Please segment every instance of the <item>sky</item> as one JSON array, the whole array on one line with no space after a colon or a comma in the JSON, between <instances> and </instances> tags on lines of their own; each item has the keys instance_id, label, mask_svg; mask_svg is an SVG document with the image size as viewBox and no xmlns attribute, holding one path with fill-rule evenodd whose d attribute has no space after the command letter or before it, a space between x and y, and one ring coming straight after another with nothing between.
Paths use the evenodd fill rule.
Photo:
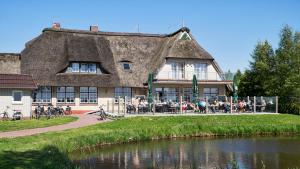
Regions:
<instances>
[{"instance_id":1,"label":"sky","mask_svg":"<svg viewBox=\"0 0 300 169\"><path fill-rule=\"evenodd\" d=\"M26 43L40 34L44 28L51 27L53 22L59 22L63 28L78 29L88 30L90 25L98 25L101 31L124 32L137 32L139 26L139 32L146 33L171 33L181 28L182 24L190 28L191 33L201 46L209 52L216 60L224 71L230 70L234 73L237 69L244 70L248 67L251 58L251 54L258 41L268 40L275 49L278 46L280 30L286 25L290 26L295 30L300 31L300 0L196 0L192 1L184 0L129 0L125 1L117 0L28 0L0 0L0 53L16 53L21 52L24 48Z\"/></svg>"}]
</instances>

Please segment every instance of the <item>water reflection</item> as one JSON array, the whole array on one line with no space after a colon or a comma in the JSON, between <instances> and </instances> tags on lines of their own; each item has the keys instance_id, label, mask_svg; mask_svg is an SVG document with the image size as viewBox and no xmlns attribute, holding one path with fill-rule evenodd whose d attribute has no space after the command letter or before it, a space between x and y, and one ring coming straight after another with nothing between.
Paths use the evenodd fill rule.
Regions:
<instances>
[{"instance_id":1,"label":"water reflection","mask_svg":"<svg viewBox=\"0 0 300 169\"><path fill-rule=\"evenodd\" d=\"M230 168L232 163L238 164L239 168L260 168L264 165L268 168L291 168L300 167L300 161L298 158L300 155L300 137L287 137L263 138L226 138L210 139L196 138L185 140L166 140L132 144L126 145L118 145L93 149L83 152L77 152L70 155L70 158L78 165L82 168L104 168L121 169L126 168L130 169L145 168L226 168Z\"/></svg>"}]
</instances>

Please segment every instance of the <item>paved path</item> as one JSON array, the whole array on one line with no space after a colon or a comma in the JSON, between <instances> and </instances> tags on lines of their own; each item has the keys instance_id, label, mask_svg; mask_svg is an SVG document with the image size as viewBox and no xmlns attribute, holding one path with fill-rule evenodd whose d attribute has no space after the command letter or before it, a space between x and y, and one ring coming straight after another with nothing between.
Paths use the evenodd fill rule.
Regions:
<instances>
[{"instance_id":1,"label":"paved path","mask_svg":"<svg viewBox=\"0 0 300 169\"><path fill-rule=\"evenodd\" d=\"M60 131L69 129L82 127L91 125L103 122L105 121L99 120L99 116L95 115L85 114L77 114L72 116L80 118L76 121L65 124L54 126L47 127L41 128L28 129L15 131L1 132L0 133L0 138L12 138L26 136L38 134L53 131Z\"/></svg>"}]
</instances>

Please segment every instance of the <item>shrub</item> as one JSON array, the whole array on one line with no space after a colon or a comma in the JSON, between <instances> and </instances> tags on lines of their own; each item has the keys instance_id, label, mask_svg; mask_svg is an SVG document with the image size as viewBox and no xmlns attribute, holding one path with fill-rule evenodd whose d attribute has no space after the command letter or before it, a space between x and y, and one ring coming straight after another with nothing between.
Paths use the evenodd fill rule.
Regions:
<instances>
[{"instance_id":1,"label":"shrub","mask_svg":"<svg viewBox=\"0 0 300 169\"><path fill-rule=\"evenodd\" d=\"M279 112L282 113L287 114L291 114L300 115L300 105L295 103L281 103L283 104L279 104Z\"/></svg>"}]
</instances>

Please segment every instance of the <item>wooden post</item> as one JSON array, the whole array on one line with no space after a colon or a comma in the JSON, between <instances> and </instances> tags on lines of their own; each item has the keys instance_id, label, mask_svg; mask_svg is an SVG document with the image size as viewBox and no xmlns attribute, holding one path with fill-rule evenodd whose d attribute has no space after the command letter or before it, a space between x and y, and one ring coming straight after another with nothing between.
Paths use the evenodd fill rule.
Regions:
<instances>
[{"instance_id":1,"label":"wooden post","mask_svg":"<svg viewBox=\"0 0 300 169\"><path fill-rule=\"evenodd\" d=\"M118 116L120 113L120 95L118 98Z\"/></svg>"},{"instance_id":2,"label":"wooden post","mask_svg":"<svg viewBox=\"0 0 300 169\"><path fill-rule=\"evenodd\" d=\"M208 103L209 105L208 100L208 96L205 97L206 101L205 99L206 103L206 110L205 110L207 114L208 112Z\"/></svg>"},{"instance_id":3,"label":"wooden post","mask_svg":"<svg viewBox=\"0 0 300 169\"><path fill-rule=\"evenodd\" d=\"M109 100L107 100L107 112L109 112Z\"/></svg>"},{"instance_id":4,"label":"wooden post","mask_svg":"<svg viewBox=\"0 0 300 169\"><path fill-rule=\"evenodd\" d=\"M232 113L233 106L232 103L233 103L232 100L232 96L230 96L230 113Z\"/></svg>"},{"instance_id":5,"label":"wooden post","mask_svg":"<svg viewBox=\"0 0 300 169\"><path fill-rule=\"evenodd\" d=\"M125 96L124 99L124 115L126 115L127 109L126 105L127 101L126 102L127 96Z\"/></svg>"},{"instance_id":6,"label":"wooden post","mask_svg":"<svg viewBox=\"0 0 300 169\"><path fill-rule=\"evenodd\" d=\"M115 100L116 99L112 99L112 113L114 113Z\"/></svg>"},{"instance_id":7,"label":"wooden post","mask_svg":"<svg viewBox=\"0 0 300 169\"><path fill-rule=\"evenodd\" d=\"M256 96L254 96L254 102L253 107L254 105L253 110L254 110L253 113L256 113Z\"/></svg>"},{"instance_id":8,"label":"wooden post","mask_svg":"<svg viewBox=\"0 0 300 169\"><path fill-rule=\"evenodd\" d=\"M275 99L275 105L276 103L275 108L275 112L278 113L278 96L276 96Z\"/></svg>"},{"instance_id":9,"label":"wooden post","mask_svg":"<svg viewBox=\"0 0 300 169\"><path fill-rule=\"evenodd\" d=\"M180 96L180 114L183 114L182 107L182 96Z\"/></svg>"},{"instance_id":10,"label":"wooden post","mask_svg":"<svg viewBox=\"0 0 300 169\"><path fill-rule=\"evenodd\" d=\"M155 102L153 102L153 115L155 115L156 108L155 107Z\"/></svg>"}]
</instances>

